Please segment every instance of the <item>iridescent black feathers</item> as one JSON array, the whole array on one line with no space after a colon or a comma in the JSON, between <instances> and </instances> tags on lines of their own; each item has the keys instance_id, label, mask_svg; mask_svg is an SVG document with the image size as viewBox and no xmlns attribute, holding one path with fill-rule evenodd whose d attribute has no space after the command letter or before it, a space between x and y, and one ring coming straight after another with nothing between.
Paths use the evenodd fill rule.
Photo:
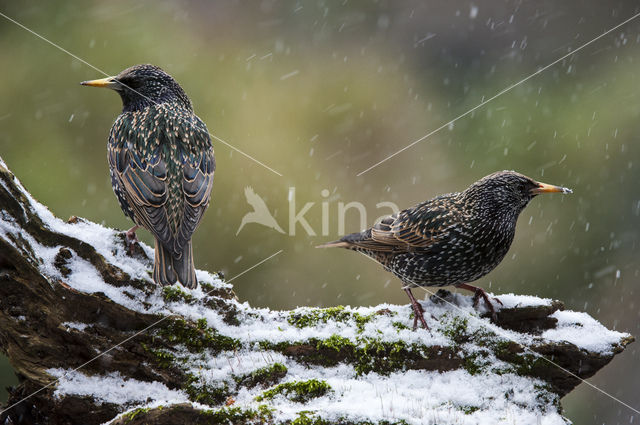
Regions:
<instances>
[{"instance_id":1,"label":"iridescent black feathers","mask_svg":"<svg viewBox=\"0 0 640 425\"><path fill-rule=\"evenodd\" d=\"M108 158L113 189L124 213L137 224L149 230L156 238L156 256L153 276L156 282L163 285L172 284L178 281L188 288L197 286L193 261L191 239L209 203L215 167L214 153L207 127L193 112L190 100L175 80L159 68L151 65L139 65L123 70L118 76L82 83L86 85L111 88L119 93L123 102L123 112L117 118L111 129L108 144Z\"/></svg>"},{"instance_id":2,"label":"iridescent black feathers","mask_svg":"<svg viewBox=\"0 0 640 425\"><path fill-rule=\"evenodd\" d=\"M361 232L348 235L337 241L326 244L320 247L341 247L361 252L373 258L401 279L408 288L419 286L446 286L451 285L469 287L466 283L473 282L493 270L504 258L513 240L518 216L535 195L545 192L571 192L567 189L537 182L521 174L511 171L502 171L487 176L476 182L464 191L439 196L385 218L371 228Z\"/></svg>"}]
</instances>

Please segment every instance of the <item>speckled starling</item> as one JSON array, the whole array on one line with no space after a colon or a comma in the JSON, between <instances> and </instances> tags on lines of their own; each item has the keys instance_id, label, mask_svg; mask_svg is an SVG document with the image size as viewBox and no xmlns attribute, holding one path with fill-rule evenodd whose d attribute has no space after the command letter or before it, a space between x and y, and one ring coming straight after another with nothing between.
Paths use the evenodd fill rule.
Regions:
<instances>
[{"instance_id":1,"label":"speckled starling","mask_svg":"<svg viewBox=\"0 0 640 425\"><path fill-rule=\"evenodd\" d=\"M122 210L136 224L127 233L128 239L135 239L135 231L139 225L150 231L155 238L155 260L153 278L160 285L170 285L178 281L186 287L193 288L197 286L193 257L191 238L209 204L215 167L214 153L209 133L206 126L194 113L190 99L174 79L158 67L151 65L137 65L124 70L115 76L81 83L88 86L109 88L116 91L122 99L123 109L111 128L107 148L112 186Z\"/></svg>"},{"instance_id":2,"label":"speckled starling","mask_svg":"<svg viewBox=\"0 0 640 425\"><path fill-rule=\"evenodd\" d=\"M421 308L410 291L412 287L432 287L453 286L474 291L474 306L482 296L495 320L495 309L484 290L469 284L490 272L503 260L514 238L517 218L533 197L541 193L553 192L572 193L567 188L540 183L521 174L511 171L504 171L491 174L474 183L464 191L442 195L384 218L372 227L364 231L347 235L340 240L324 244L319 247L341 247L360 252L376 260L387 270L399 277L405 285L404 289L410 299L414 313L414 329L419 319L423 327L427 328Z\"/></svg>"}]
</instances>

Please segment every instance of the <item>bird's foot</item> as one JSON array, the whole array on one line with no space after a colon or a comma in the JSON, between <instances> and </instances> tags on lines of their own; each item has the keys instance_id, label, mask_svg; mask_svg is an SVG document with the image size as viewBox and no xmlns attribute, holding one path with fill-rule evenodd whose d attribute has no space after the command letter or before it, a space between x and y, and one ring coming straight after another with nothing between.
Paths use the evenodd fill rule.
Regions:
<instances>
[{"instance_id":1,"label":"bird's foot","mask_svg":"<svg viewBox=\"0 0 640 425\"><path fill-rule=\"evenodd\" d=\"M460 288L469 290L474 292L473 300L473 304L474 308L477 308L481 296L491 314L492 321L497 323L497 314L495 308L490 300L490 298L487 294L482 288L471 285L465 284L457 286ZM503 304L498 298L492 297L498 304L503 305Z\"/></svg>"},{"instance_id":2,"label":"bird's foot","mask_svg":"<svg viewBox=\"0 0 640 425\"><path fill-rule=\"evenodd\" d=\"M125 232L126 241L129 254L133 256L135 246L139 241L136 235L136 231L139 227L138 225L134 225L134 226Z\"/></svg>"},{"instance_id":3,"label":"bird's foot","mask_svg":"<svg viewBox=\"0 0 640 425\"><path fill-rule=\"evenodd\" d=\"M421 324L425 329L429 330L429 329L424 318L424 309L418 302L416 305L412 305L412 309L414 314L413 328L414 332L417 328L418 320L420 320Z\"/></svg>"},{"instance_id":4,"label":"bird's foot","mask_svg":"<svg viewBox=\"0 0 640 425\"><path fill-rule=\"evenodd\" d=\"M430 330L423 315L424 311L423 307L420 305L411 292L410 288L404 288L405 291L409 297L412 306L414 317L413 329L415 332L419 320L424 329Z\"/></svg>"}]
</instances>

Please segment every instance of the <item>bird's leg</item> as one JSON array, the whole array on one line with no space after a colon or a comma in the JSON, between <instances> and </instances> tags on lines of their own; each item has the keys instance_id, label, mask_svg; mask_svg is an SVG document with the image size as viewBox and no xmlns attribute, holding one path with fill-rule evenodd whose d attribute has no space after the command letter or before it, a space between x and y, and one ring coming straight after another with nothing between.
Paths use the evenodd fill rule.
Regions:
<instances>
[{"instance_id":1,"label":"bird's leg","mask_svg":"<svg viewBox=\"0 0 640 425\"><path fill-rule=\"evenodd\" d=\"M128 248L129 254L133 254L133 250L134 244L139 241L138 240L136 235L136 231L139 227L139 225L135 225L126 231L125 235Z\"/></svg>"},{"instance_id":2,"label":"bird's leg","mask_svg":"<svg viewBox=\"0 0 640 425\"><path fill-rule=\"evenodd\" d=\"M491 313L491 317L495 323L497 320L497 315L494 307L489 298L487 294L482 288L467 284L463 284L456 286L459 288L469 290L474 292L473 304L476 308L481 296ZM494 297L494 300L501 305L504 305L499 299Z\"/></svg>"},{"instance_id":3,"label":"bird's leg","mask_svg":"<svg viewBox=\"0 0 640 425\"><path fill-rule=\"evenodd\" d=\"M410 288L406 287L404 290L407 294L410 300L414 313L414 319L413 330L415 331L417 328L417 321L420 320L421 324L425 329L429 330L429 329L423 315L423 309L421 305L417 301L413 295Z\"/></svg>"}]
</instances>

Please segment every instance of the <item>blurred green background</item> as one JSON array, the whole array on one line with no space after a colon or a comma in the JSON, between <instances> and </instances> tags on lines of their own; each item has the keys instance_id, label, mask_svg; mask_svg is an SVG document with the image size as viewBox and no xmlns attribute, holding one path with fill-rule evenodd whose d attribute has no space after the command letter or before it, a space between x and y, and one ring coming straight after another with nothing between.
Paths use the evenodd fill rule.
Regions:
<instances>
[{"instance_id":1,"label":"blurred green background","mask_svg":"<svg viewBox=\"0 0 640 425\"><path fill-rule=\"evenodd\" d=\"M286 309L301 305L373 305L384 302L408 303L398 281L362 256L341 250L319 251L313 246L338 237L338 202L360 202L367 208L369 224L389 209L376 210L376 203L391 201L403 208L442 193L459 190L495 170L514 169L542 181L574 188L573 195L537 197L520 217L516 239L505 262L478 284L496 293L511 292L561 299L569 308L588 312L607 326L639 335L640 284L640 148L637 138L640 128L640 19L620 28L358 178L358 173L640 11L635 1L434 1L306 2L265 0L260 2L221 1L217 2L1 2L1 11L110 75L139 62L159 65L179 81L212 133L278 171L278 175L214 140L218 165L211 206L193 240L197 267L234 276L281 249L283 253L234 281L237 294L252 305ZM0 155L35 197L63 219L75 214L123 230L130 226L118 206L109 183L105 146L109 128L120 110L122 102L114 92L78 86L80 81L104 76L0 16ZM576 423L626 424L633 421L634 412L583 384L563 400L566 415ZM640 354L633 345L590 381L636 408L640 408ZM262 197L286 233L249 223L236 235L242 216L251 211L243 192L249 185ZM289 195L294 186L297 213L308 202L315 202L305 217L317 234L313 237L298 225L294 236L288 235ZM3 358L0 362L0 387L15 381ZM361 230L357 213L349 210L346 232ZM322 236L322 202L328 202L329 232ZM149 234L141 230L138 235L150 243Z\"/></svg>"}]
</instances>

